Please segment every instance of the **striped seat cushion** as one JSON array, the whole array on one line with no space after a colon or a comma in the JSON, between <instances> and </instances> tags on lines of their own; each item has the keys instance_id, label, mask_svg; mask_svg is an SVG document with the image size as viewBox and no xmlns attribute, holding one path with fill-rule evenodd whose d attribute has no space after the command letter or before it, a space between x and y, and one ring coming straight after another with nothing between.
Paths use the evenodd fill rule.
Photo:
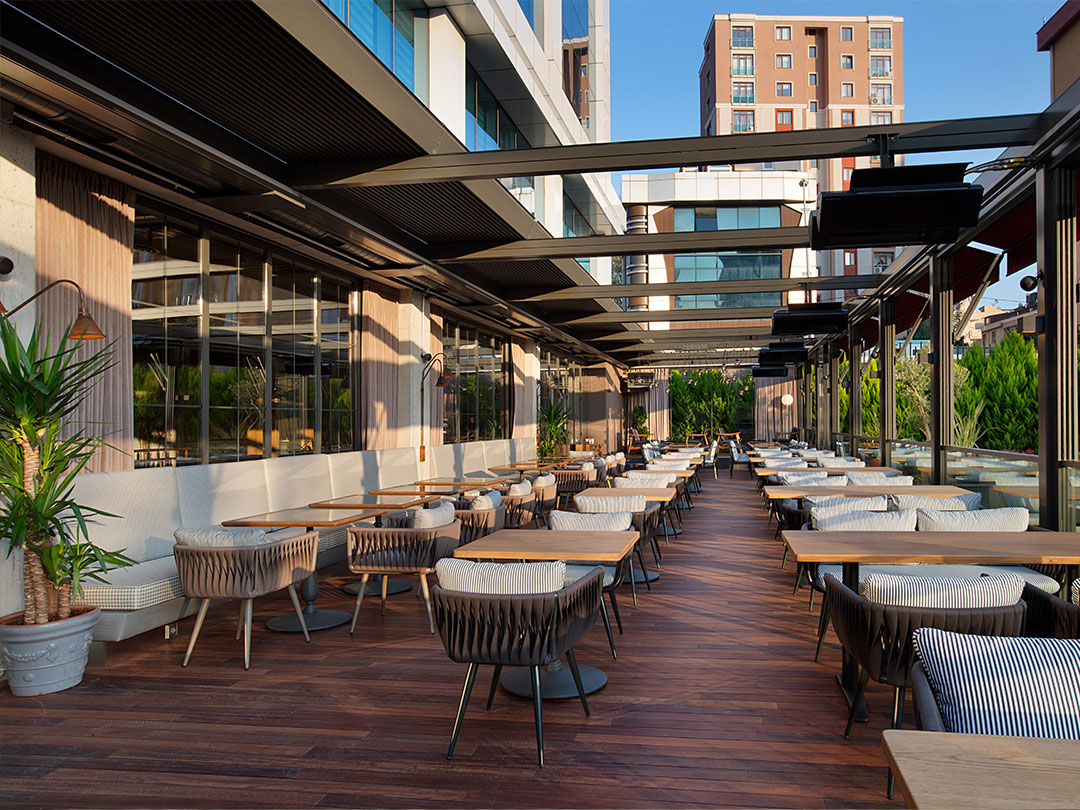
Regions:
<instances>
[{"instance_id":1,"label":"striped seat cushion","mask_svg":"<svg viewBox=\"0 0 1080 810\"><path fill-rule=\"evenodd\" d=\"M1015 573L1028 583L1050 594L1056 594L1061 586L1055 579L1023 566L994 566L950 564L897 563L893 564L869 565L865 564L860 566L860 594L865 586L866 577L874 573L891 574L897 576L910 576L952 578L968 578L997 575L1007 572ZM829 573L842 582L842 564L820 564L815 579L815 585L820 590L824 590L824 576Z\"/></svg>"},{"instance_id":2,"label":"striped seat cushion","mask_svg":"<svg viewBox=\"0 0 1080 810\"><path fill-rule=\"evenodd\" d=\"M1029 526L1029 514L1027 510L1018 507L968 511L953 511L918 509L918 531L991 532L1015 532L1026 531Z\"/></svg>"},{"instance_id":3,"label":"striped seat cushion","mask_svg":"<svg viewBox=\"0 0 1080 810\"><path fill-rule=\"evenodd\" d=\"M969 492L962 495L946 498L910 495L901 493L893 493L888 496L892 507L896 509L923 509L939 511L967 511L980 509L982 497L980 493L974 492Z\"/></svg>"},{"instance_id":4,"label":"striped seat cushion","mask_svg":"<svg viewBox=\"0 0 1080 810\"><path fill-rule=\"evenodd\" d=\"M905 475L885 476L872 472L857 471L847 474L852 485L863 486L876 486L901 487L912 486L914 483L914 477Z\"/></svg>"},{"instance_id":5,"label":"striped seat cushion","mask_svg":"<svg viewBox=\"0 0 1080 810\"><path fill-rule=\"evenodd\" d=\"M239 528L233 529L221 527L210 527L205 529L185 528L179 528L174 531L174 538L177 544L193 547L204 548L232 548L262 545L272 540L262 528Z\"/></svg>"},{"instance_id":6,"label":"striped seat cushion","mask_svg":"<svg viewBox=\"0 0 1080 810\"><path fill-rule=\"evenodd\" d=\"M479 563L457 558L443 558L436 563L436 573L440 586L449 590L480 594L507 595L552 593L561 589L566 581L566 564L562 562L516 563Z\"/></svg>"},{"instance_id":7,"label":"striped seat cushion","mask_svg":"<svg viewBox=\"0 0 1080 810\"><path fill-rule=\"evenodd\" d=\"M82 596L73 600L76 604L97 606L104 610L133 611L151 607L185 595L180 582L174 557L170 556L143 562L129 567L111 569L103 575L107 582L84 581Z\"/></svg>"},{"instance_id":8,"label":"striped seat cushion","mask_svg":"<svg viewBox=\"0 0 1080 810\"><path fill-rule=\"evenodd\" d=\"M632 515L629 511L612 513L590 514L553 510L549 516L549 528L553 531L628 531L631 527Z\"/></svg>"},{"instance_id":9,"label":"striped seat cushion","mask_svg":"<svg viewBox=\"0 0 1080 810\"><path fill-rule=\"evenodd\" d=\"M1080 740L1080 639L1014 638L967 635L922 627L914 632L915 649L924 667L947 732Z\"/></svg>"},{"instance_id":10,"label":"striped seat cushion","mask_svg":"<svg viewBox=\"0 0 1080 810\"><path fill-rule=\"evenodd\" d=\"M567 564L565 571L565 584L569 585L585 576L589 574L595 569L596 565L578 564ZM605 587L611 586L614 582L614 578L615 572L614 568L605 566L602 585Z\"/></svg>"},{"instance_id":11,"label":"striped seat cushion","mask_svg":"<svg viewBox=\"0 0 1080 810\"><path fill-rule=\"evenodd\" d=\"M646 500L644 495L630 495L606 497L602 496L589 496L580 494L575 497L574 501L578 511L582 513L643 512L646 507Z\"/></svg>"},{"instance_id":12,"label":"striped seat cushion","mask_svg":"<svg viewBox=\"0 0 1080 810\"><path fill-rule=\"evenodd\" d=\"M818 457L818 464L822 467L828 468L831 467L865 467L865 462L852 460L844 458L830 457Z\"/></svg>"},{"instance_id":13,"label":"striped seat cushion","mask_svg":"<svg viewBox=\"0 0 1080 810\"><path fill-rule=\"evenodd\" d=\"M791 459L770 459L766 458L763 462L764 466L768 468L787 469L805 469L809 466L806 461Z\"/></svg>"},{"instance_id":14,"label":"striped seat cushion","mask_svg":"<svg viewBox=\"0 0 1080 810\"><path fill-rule=\"evenodd\" d=\"M822 508L841 507L849 511L888 511L888 501L886 496L867 497L821 496L808 496L804 499L809 506Z\"/></svg>"},{"instance_id":15,"label":"striped seat cushion","mask_svg":"<svg viewBox=\"0 0 1080 810\"><path fill-rule=\"evenodd\" d=\"M887 605L929 608L986 608L1013 605L1019 602L1025 581L1015 573L1003 573L998 575L951 578L928 576L899 576L881 573L867 575L862 594L869 601Z\"/></svg>"},{"instance_id":16,"label":"striped seat cushion","mask_svg":"<svg viewBox=\"0 0 1080 810\"><path fill-rule=\"evenodd\" d=\"M634 482L631 486L641 488L665 488L677 481L677 476L673 475L666 475L640 471L628 471L626 474L627 480Z\"/></svg>"},{"instance_id":17,"label":"striped seat cushion","mask_svg":"<svg viewBox=\"0 0 1080 810\"><path fill-rule=\"evenodd\" d=\"M824 480L829 478L828 471L796 470L788 472L779 472L776 476L781 484L798 484L805 483L812 480Z\"/></svg>"},{"instance_id":18,"label":"striped seat cushion","mask_svg":"<svg viewBox=\"0 0 1080 810\"><path fill-rule=\"evenodd\" d=\"M811 523L816 530L823 531L915 531L916 517L914 510L902 512L846 510L841 507L816 507L811 510Z\"/></svg>"},{"instance_id":19,"label":"striped seat cushion","mask_svg":"<svg viewBox=\"0 0 1080 810\"><path fill-rule=\"evenodd\" d=\"M822 479L813 479L806 481L802 481L798 482L798 486L803 487L830 486L828 487L841 486L847 486L849 482L847 475L832 476Z\"/></svg>"}]
</instances>

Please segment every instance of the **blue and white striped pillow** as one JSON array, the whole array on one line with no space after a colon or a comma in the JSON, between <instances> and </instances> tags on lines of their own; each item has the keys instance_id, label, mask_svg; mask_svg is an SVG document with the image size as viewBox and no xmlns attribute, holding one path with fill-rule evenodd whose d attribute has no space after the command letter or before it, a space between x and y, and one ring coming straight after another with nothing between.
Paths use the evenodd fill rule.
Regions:
<instances>
[{"instance_id":1,"label":"blue and white striped pillow","mask_svg":"<svg viewBox=\"0 0 1080 810\"><path fill-rule=\"evenodd\" d=\"M914 632L915 649L925 669L947 732L1066 739L1080 739L1080 640L975 636L922 627Z\"/></svg>"},{"instance_id":2,"label":"blue and white striped pillow","mask_svg":"<svg viewBox=\"0 0 1080 810\"><path fill-rule=\"evenodd\" d=\"M967 609L1001 607L1015 604L1020 600L1025 580L1017 574L1011 572L992 576L946 578L927 576L905 576L877 573L867 574L862 595L869 601L881 604L906 607Z\"/></svg>"},{"instance_id":3,"label":"blue and white striped pillow","mask_svg":"<svg viewBox=\"0 0 1080 810\"><path fill-rule=\"evenodd\" d=\"M480 563L458 558L443 558L436 562L436 573L440 586L448 590L479 594L508 595L550 593L560 590L564 585L566 577L566 562L512 563Z\"/></svg>"}]
</instances>

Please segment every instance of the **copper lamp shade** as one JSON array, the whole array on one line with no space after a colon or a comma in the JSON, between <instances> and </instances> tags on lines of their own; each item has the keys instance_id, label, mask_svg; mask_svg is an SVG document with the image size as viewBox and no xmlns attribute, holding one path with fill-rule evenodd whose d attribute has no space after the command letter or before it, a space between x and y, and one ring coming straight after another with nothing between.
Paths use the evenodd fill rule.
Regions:
<instances>
[{"instance_id":1,"label":"copper lamp shade","mask_svg":"<svg viewBox=\"0 0 1080 810\"><path fill-rule=\"evenodd\" d=\"M67 338L71 340L95 340L104 338L105 334L85 310L81 310L68 333Z\"/></svg>"},{"instance_id":2,"label":"copper lamp shade","mask_svg":"<svg viewBox=\"0 0 1080 810\"><path fill-rule=\"evenodd\" d=\"M440 373L435 383L435 388L443 388L448 386L453 381L454 377L452 373L444 369Z\"/></svg>"}]
</instances>

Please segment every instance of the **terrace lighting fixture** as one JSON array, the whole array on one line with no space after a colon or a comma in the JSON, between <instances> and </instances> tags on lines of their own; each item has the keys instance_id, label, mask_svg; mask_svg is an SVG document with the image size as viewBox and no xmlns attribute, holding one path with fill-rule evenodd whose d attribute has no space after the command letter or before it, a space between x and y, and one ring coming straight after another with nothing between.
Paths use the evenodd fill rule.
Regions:
<instances>
[{"instance_id":1,"label":"terrace lighting fixture","mask_svg":"<svg viewBox=\"0 0 1080 810\"><path fill-rule=\"evenodd\" d=\"M83 290L77 283L69 279L59 279L42 288L33 295L8 312L1 302L0 305L0 317L9 318L49 290L61 284L68 284L74 287L78 293L78 305L77 316L66 336L68 340L90 340L103 339L105 334L89 314Z\"/></svg>"},{"instance_id":2,"label":"terrace lighting fixture","mask_svg":"<svg viewBox=\"0 0 1080 810\"><path fill-rule=\"evenodd\" d=\"M781 343L770 343L768 347L760 350L758 354L759 365L773 366L791 363L804 363L808 357L808 351L802 343L783 342Z\"/></svg>"},{"instance_id":3,"label":"terrace lighting fixture","mask_svg":"<svg viewBox=\"0 0 1080 810\"><path fill-rule=\"evenodd\" d=\"M770 366L756 365L751 368L751 375L756 378L787 378L790 372L786 366Z\"/></svg>"},{"instance_id":4,"label":"terrace lighting fixture","mask_svg":"<svg viewBox=\"0 0 1080 810\"><path fill-rule=\"evenodd\" d=\"M776 310L772 317L772 335L799 335L839 333L847 329L849 316L840 303L791 303L785 308Z\"/></svg>"},{"instance_id":5,"label":"terrace lighting fixture","mask_svg":"<svg viewBox=\"0 0 1080 810\"><path fill-rule=\"evenodd\" d=\"M426 460L424 437L425 414L424 405L425 382L428 375L437 362L440 370L434 385L435 388L446 388L453 380L453 374L445 368L445 362L446 356L442 351L434 355L427 353L421 354L421 361L425 363L420 382L420 408L421 409L419 459L422 462Z\"/></svg>"},{"instance_id":6,"label":"terrace lighting fixture","mask_svg":"<svg viewBox=\"0 0 1080 810\"><path fill-rule=\"evenodd\" d=\"M842 248L948 243L956 240L961 228L977 225L983 187L963 182L967 163L951 163L862 169L852 171L848 192L819 192L817 210L811 214L811 248L815 250Z\"/></svg>"}]
</instances>

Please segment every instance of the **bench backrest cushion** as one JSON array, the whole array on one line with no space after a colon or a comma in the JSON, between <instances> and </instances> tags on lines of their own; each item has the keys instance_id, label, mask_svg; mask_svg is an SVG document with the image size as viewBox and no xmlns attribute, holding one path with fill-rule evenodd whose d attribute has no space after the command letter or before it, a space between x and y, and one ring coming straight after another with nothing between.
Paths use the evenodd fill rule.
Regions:
<instances>
[{"instance_id":1,"label":"bench backrest cushion","mask_svg":"<svg viewBox=\"0 0 1080 810\"><path fill-rule=\"evenodd\" d=\"M644 495L607 496L592 496L577 494L573 500L579 512L594 514L620 512L629 512L633 513L646 511L646 499Z\"/></svg>"},{"instance_id":2,"label":"bench backrest cushion","mask_svg":"<svg viewBox=\"0 0 1080 810\"><path fill-rule=\"evenodd\" d=\"M866 497L848 497L840 495L834 496L808 496L804 499L811 508L829 508L836 507L844 511L888 511L888 500L886 496Z\"/></svg>"},{"instance_id":3,"label":"bench backrest cushion","mask_svg":"<svg viewBox=\"0 0 1080 810\"><path fill-rule=\"evenodd\" d=\"M524 461L530 460L536 457L536 448L535 439L528 437L511 439L510 450L510 458L511 462Z\"/></svg>"},{"instance_id":4,"label":"bench backrest cushion","mask_svg":"<svg viewBox=\"0 0 1080 810\"><path fill-rule=\"evenodd\" d=\"M510 462L510 441L499 439L497 440L490 440L482 442L485 462L484 470L494 466L504 466Z\"/></svg>"},{"instance_id":5,"label":"bench backrest cushion","mask_svg":"<svg viewBox=\"0 0 1080 810\"><path fill-rule=\"evenodd\" d=\"M922 627L914 632L914 644L939 708L947 732L1080 740L1080 640L1067 639L1018 638L968 635Z\"/></svg>"},{"instance_id":6,"label":"bench backrest cushion","mask_svg":"<svg viewBox=\"0 0 1080 810\"><path fill-rule=\"evenodd\" d=\"M329 454L314 454L267 459L263 463L266 480L267 497L270 510L275 510L306 506L313 502L325 500L333 497L329 464ZM345 494L355 494L361 490L357 489Z\"/></svg>"},{"instance_id":7,"label":"bench backrest cushion","mask_svg":"<svg viewBox=\"0 0 1080 810\"><path fill-rule=\"evenodd\" d=\"M340 497L364 493L379 487L379 474L376 458L376 451L367 450L342 453L326 454L333 497Z\"/></svg>"},{"instance_id":8,"label":"bench backrest cushion","mask_svg":"<svg viewBox=\"0 0 1080 810\"><path fill-rule=\"evenodd\" d=\"M220 524L224 521L269 512L269 502L266 489L265 460L255 460L209 465L197 465L177 468L176 472L182 525L186 528L204 528Z\"/></svg>"},{"instance_id":9,"label":"bench backrest cushion","mask_svg":"<svg viewBox=\"0 0 1080 810\"><path fill-rule=\"evenodd\" d=\"M944 498L931 496L921 496L904 494L899 493L890 493L889 497L891 508L900 509L925 509L935 511L963 511L978 510L981 506L982 497L980 493L972 492L957 496Z\"/></svg>"},{"instance_id":10,"label":"bench backrest cushion","mask_svg":"<svg viewBox=\"0 0 1080 810\"><path fill-rule=\"evenodd\" d=\"M918 531L989 532L1015 532L1026 531L1029 526L1029 514L1026 509L1014 507L976 510L972 511L951 511L918 509Z\"/></svg>"},{"instance_id":11,"label":"bench backrest cushion","mask_svg":"<svg viewBox=\"0 0 1080 810\"><path fill-rule=\"evenodd\" d=\"M901 512L846 510L841 507L816 507L811 510L811 522L815 529L821 531L916 531L916 515L914 510Z\"/></svg>"},{"instance_id":12,"label":"bench backrest cushion","mask_svg":"<svg viewBox=\"0 0 1080 810\"><path fill-rule=\"evenodd\" d=\"M988 608L1014 605L1020 600L1025 580L1017 574L1012 572L989 576L957 577L914 576L879 573L867 573L862 595L869 601L887 605L929 608Z\"/></svg>"},{"instance_id":13,"label":"bench backrest cushion","mask_svg":"<svg viewBox=\"0 0 1080 810\"><path fill-rule=\"evenodd\" d=\"M510 563L479 563L457 558L442 558L436 564L436 574L441 588L460 592L495 595L516 595L550 593L560 590L564 585L566 574L566 562Z\"/></svg>"},{"instance_id":14,"label":"bench backrest cushion","mask_svg":"<svg viewBox=\"0 0 1080 810\"><path fill-rule=\"evenodd\" d=\"M378 467L379 479L379 486L383 488L408 484L412 484L420 478L417 448L409 448L395 448L375 451L375 461Z\"/></svg>"},{"instance_id":15,"label":"bench backrest cushion","mask_svg":"<svg viewBox=\"0 0 1080 810\"><path fill-rule=\"evenodd\" d=\"M426 454L429 464L428 477L441 476L439 477L459 476L464 475L461 444L445 444L427 448Z\"/></svg>"},{"instance_id":16,"label":"bench backrest cushion","mask_svg":"<svg viewBox=\"0 0 1080 810\"><path fill-rule=\"evenodd\" d=\"M485 471L486 466L483 442L467 442L462 445L462 459L463 473L468 474Z\"/></svg>"},{"instance_id":17,"label":"bench backrest cushion","mask_svg":"<svg viewBox=\"0 0 1080 810\"><path fill-rule=\"evenodd\" d=\"M781 472L777 473L778 480L783 484L798 484L813 480L824 480L830 477L828 471L804 470L794 470L789 472Z\"/></svg>"},{"instance_id":18,"label":"bench backrest cushion","mask_svg":"<svg viewBox=\"0 0 1080 810\"><path fill-rule=\"evenodd\" d=\"M177 468L162 467L135 470L81 474L75 477L73 495L77 503L112 513L117 517L97 516L87 520L88 539L105 550L114 551L124 550L126 555L139 562L172 556L173 532L183 524L176 478Z\"/></svg>"},{"instance_id":19,"label":"bench backrest cushion","mask_svg":"<svg viewBox=\"0 0 1080 810\"><path fill-rule=\"evenodd\" d=\"M915 479L911 476L894 475L896 476L881 475L875 472L853 471L846 474L851 485L866 486L877 486L900 487L912 486Z\"/></svg>"}]
</instances>

